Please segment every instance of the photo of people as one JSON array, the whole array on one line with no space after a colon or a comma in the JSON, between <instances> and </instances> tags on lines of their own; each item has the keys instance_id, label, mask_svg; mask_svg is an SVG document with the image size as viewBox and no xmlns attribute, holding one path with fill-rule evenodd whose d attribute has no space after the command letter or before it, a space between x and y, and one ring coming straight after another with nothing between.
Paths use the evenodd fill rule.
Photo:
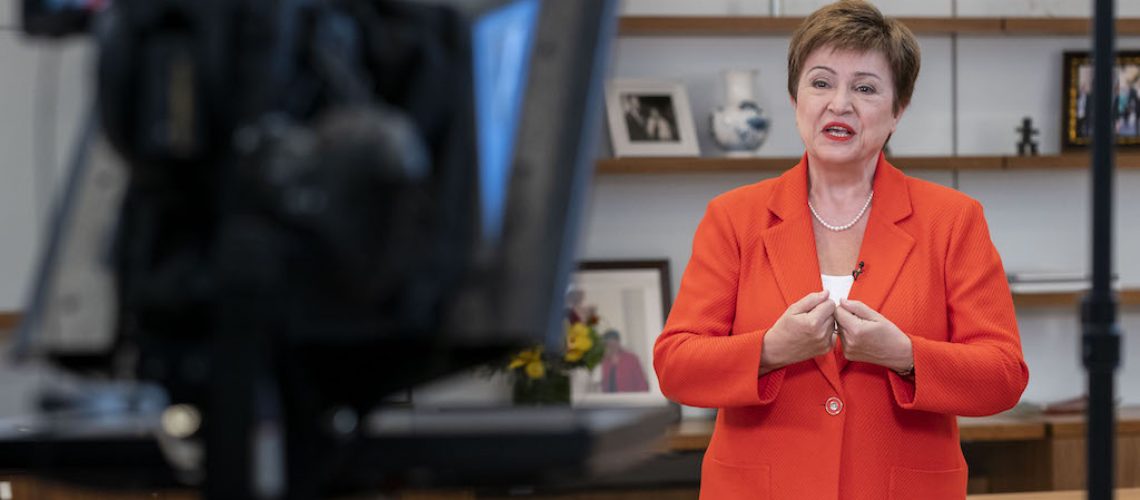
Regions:
<instances>
[{"instance_id":1,"label":"photo of people","mask_svg":"<svg viewBox=\"0 0 1140 500\"><path fill-rule=\"evenodd\" d=\"M678 130L673 101L671 95L639 95L625 92L621 97L625 122L630 142L652 141L657 142L675 142L679 140Z\"/></svg>"},{"instance_id":2,"label":"photo of people","mask_svg":"<svg viewBox=\"0 0 1140 500\"><path fill-rule=\"evenodd\" d=\"M605 353L601 363L596 369L587 391L607 393L644 392L649 390L646 373L640 356L623 346L620 333L607 318L603 318L596 305L587 301L586 292L580 286L572 285L566 295L566 306L565 319L569 324L583 323L597 329L601 341L604 345ZM638 326L637 318L626 317L624 312L637 310L641 304L619 304L617 308L611 308L611 315L626 326ZM640 300L642 296L634 289L632 294L623 292L617 300ZM606 292L598 291L604 296Z\"/></svg>"},{"instance_id":3,"label":"photo of people","mask_svg":"<svg viewBox=\"0 0 1140 500\"><path fill-rule=\"evenodd\" d=\"M1092 128L1091 120L1093 73L1092 60L1084 53L1066 53L1066 107L1064 115L1065 127L1065 146L1086 146L1091 144ZM1127 56L1122 53L1114 70L1112 106L1112 121L1118 144L1140 144L1140 56Z\"/></svg>"},{"instance_id":4,"label":"photo of people","mask_svg":"<svg viewBox=\"0 0 1140 500\"><path fill-rule=\"evenodd\" d=\"M1090 118L1091 92L1091 66L1084 65L1079 67L1078 72L1078 82L1077 95L1075 103L1076 129L1076 136L1084 138L1091 137L1091 122Z\"/></svg>"},{"instance_id":5,"label":"photo of people","mask_svg":"<svg viewBox=\"0 0 1140 500\"><path fill-rule=\"evenodd\" d=\"M684 83L649 79L613 79L606 84L606 108L608 128L615 157L695 157L700 155L700 149L686 88Z\"/></svg>"},{"instance_id":6,"label":"photo of people","mask_svg":"<svg viewBox=\"0 0 1140 500\"><path fill-rule=\"evenodd\" d=\"M642 403L665 402L652 371L652 348L662 329L667 308L665 301L667 286L667 261L636 262L608 261L583 263L581 268L574 273L565 297L565 320L571 324L579 322L592 326L604 348L602 359L589 373L588 382L573 390L582 392L573 396L575 401L582 402L596 401Z\"/></svg>"},{"instance_id":7,"label":"photo of people","mask_svg":"<svg viewBox=\"0 0 1140 500\"><path fill-rule=\"evenodd\" d=\"M1114 122L1115 131L1118 136L1133 137L1138 137L1137 116L1140 111L1140 74L1140 66L1133 64L1128 64L1123 66L1117 66L1115 72L1116 80L1114 86Z\"/></svg>"},{"instance_id":8,"label":"photo of people","mask_svg":"<svg viewBox=\"0 0 1140 500\"><path fill-rule=\"evenodd\" d=\"M601 378L600 391L607 393L632 392L643 392L648 390L648 382L640 359L636 354L622 347L620 333L614 329L609 329L602 336L605 347L605 356L601 365Z\"/></svg>"}]
</instances>

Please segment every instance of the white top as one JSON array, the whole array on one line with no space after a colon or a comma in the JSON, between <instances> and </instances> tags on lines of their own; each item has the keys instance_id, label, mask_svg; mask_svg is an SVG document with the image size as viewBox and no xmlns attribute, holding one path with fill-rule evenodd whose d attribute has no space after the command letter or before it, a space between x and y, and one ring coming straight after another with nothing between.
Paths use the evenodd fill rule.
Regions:
<instances>
[{"instance_id":1,"label":"white top","mask_svg":"<svg viewBox=\"0 0 1140 500\"><path fill-rule=\"evenodd\" d=\"M840 301L847 298L855 279L852 275L845 275L837 276L821 274L822 283L824 288L829 291L829 298L838 306Z\"/></svg>"}]
</instances>

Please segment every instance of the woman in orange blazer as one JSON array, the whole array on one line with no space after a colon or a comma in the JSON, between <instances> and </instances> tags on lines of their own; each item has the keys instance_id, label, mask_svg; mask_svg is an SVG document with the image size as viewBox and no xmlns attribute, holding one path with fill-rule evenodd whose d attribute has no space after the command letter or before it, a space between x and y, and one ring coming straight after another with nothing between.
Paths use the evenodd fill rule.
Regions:
<instances>
[{"instance_id":1,"label":"woman in orange blazer","mask_svg":"<svg viewBox=\"0 0 1140 500\"><path fill-rule=\"evenodd\" d=\"M981 205L958 191L908 177L886 161L881 151L908 105L919 67L919 49L911 32L863 1L846 1L824 7L807 18L793 37L789 51L789 93L806 151L800 163L779 177L733 190L712 200L698 229L677 300L655 348L655 369L665 396L687 405L721 408L702 468L702 499L782 499L803 500L962 499L966 494L967 468L960 448L956 415L990 415L1014 406L1028 382L1010 293L1000 258L991 241Z\"/></svg>"}]
</instances>

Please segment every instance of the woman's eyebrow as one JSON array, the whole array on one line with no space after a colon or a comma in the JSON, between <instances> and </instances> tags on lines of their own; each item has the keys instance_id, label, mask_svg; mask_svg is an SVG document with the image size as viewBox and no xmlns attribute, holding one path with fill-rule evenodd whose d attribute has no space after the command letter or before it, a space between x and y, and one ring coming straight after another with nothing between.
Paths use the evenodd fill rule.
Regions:
<instances>
[{"instance_id":1,"label":"woman's eyebrow","mask_svg":"<svg viewBox=\"0 0 1140 500\"><path fill-rule=\"evenodd\" d=\"M877 73L861 71L854 74L857 77L870 77L881 80L881 78ZM831 68L826 66L820 65L811 67L808 71L813 71L818 69L823 70L829 72L833 74L838 74L838 72Z\"/></svg>"}]
</instances>

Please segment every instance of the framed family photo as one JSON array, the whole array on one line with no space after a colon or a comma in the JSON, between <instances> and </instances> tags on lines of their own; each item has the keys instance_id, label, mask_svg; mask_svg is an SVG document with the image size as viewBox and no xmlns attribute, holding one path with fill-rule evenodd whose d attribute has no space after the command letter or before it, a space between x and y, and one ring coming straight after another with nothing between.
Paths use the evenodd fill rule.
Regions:
<instances>
[{"instance_id":1,"label":"framed family photo","mask_svg":"<svg viewBox=\"0 0 1140 500\"><path fill-rule=\"evenodd\" d=\"M663 405L669 403L660 391L653 367L653 346L662 329L670 307L671 286L668 260L645 260L641 261L588 261L580 263L579 269L572 275L566 302L568 318L591 318L606 352L602 360L591 372L582 371L582 380L574 380L571 397L573 404Z\"/></svg>"},{"instance_id":2,"label":"framed family photo","mask_svg":"<svg viewBox=\"0 0 1140 500\"><path fill-rule=\"evenodd\" d=\"M699 148L687 94L683 85L679 83L659 81L618 79L608 83L606 91L606 104L609 128L615 156L699 156Z\"/></svg>"},{"instance_id":3,"label":"framed family photo","mask_svg":"<svg viewBox=\"0 0 1140 500\"><path fill-rule=\"evenodd\" d=\"M1062 113L1062 149L1075 149L1091 146L1092 125L1090 112L1092 108L1091 93L1093 79L1091 54L1087 51L1066 51L1063 56ZM1117 146L1140 146L1140 51L1118 51L1114 71L1112 107L1112 121L1115 132L1115 142Z\"/></svg>"}]
</instances>

